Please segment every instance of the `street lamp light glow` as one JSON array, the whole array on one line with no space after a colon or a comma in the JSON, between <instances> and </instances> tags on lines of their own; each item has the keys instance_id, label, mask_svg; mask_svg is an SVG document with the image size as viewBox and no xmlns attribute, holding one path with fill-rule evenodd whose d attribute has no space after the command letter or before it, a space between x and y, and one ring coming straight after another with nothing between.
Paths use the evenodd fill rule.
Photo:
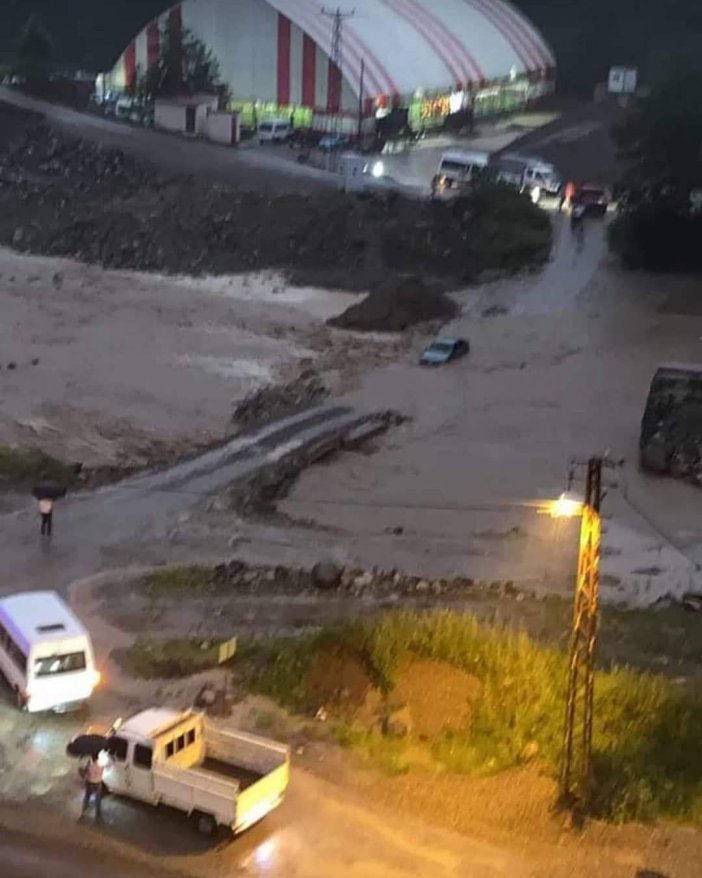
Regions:
<instances>
[{"instance_id":1,"label":"street lamp light glow","mask_svg":"<svg viewBox=\"0 0 702 878\"><path fill-rule=\"evenodd\" d=\"M565 492L549 504L549 512L552 517L557 518L570 518L580 516L583 510L583 501L579 498L571 493Z\"/></svg>"}]
</instances>

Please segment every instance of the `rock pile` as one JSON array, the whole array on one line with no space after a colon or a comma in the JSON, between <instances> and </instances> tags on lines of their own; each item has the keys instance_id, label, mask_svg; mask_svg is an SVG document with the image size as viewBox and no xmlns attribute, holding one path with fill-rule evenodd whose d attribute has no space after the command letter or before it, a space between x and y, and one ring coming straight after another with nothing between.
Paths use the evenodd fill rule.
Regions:
<instances>
[{"instance_id":1,"label":"rock pile","mask_svg":"<svg viewBox=\"0 0 702 878\"><path fill-rule=\"evenodd\" d=\"M503 221L483 220L480 209L473 210L469 202L447 204L378 197L361 199L334 191L276 197L191 178L166 178L116 149L107 149L86 140L73 139L42 125L29 128L15 143L0 145L0 243L36 253L74 257L113 268L192 274L217 274L266 269L284 270L292 282L366 291L410 271L435 278L444 287L461 285L487 268L503 266L503 241L511 246L519 230L535 222L527 202ZM551 237L549 228L537 240L519 250L514 268L542 260ZM0 104L0 129L4 119Z\"/></svg>"},{"instance_id":2,"label":"rock pile","mask_svg":"<svg viewBox=\"0 0 702 878\"><path fill-rule=\"evenodd\" d=\"M456 303L444 293L424 283L419 277L409 277L400 279L392 279L378 286L359 302L351 306L338 316L328 320L329 325L352 330L398 332L420 323L435 320L448 320L455 316L458 310Z\"/></svg>"},{"instance_id":3,"label":"rock pile","mask_svg":"<svg viewBox=\"0 0 702 878\"><path fill-rule=\"evenodd\" d=\"M237 432L243 432L257 428L267 423L295 413L320 402L327 396L327 390L319 375L312 370L307 370L293 380L281 385L268 385L251 392L236 404L231 418Z\"/></svg>"},{"instance_id":4,"label":"rock pile","mask_svg":"<svg viewBox=\"0 0 702 878\"><path fill-rule=\"evenodd\" d=\"M486 588L508 596L518 597L520 591L510 582L498 582L490 583L478 582L468 577L437 578L427 579L395 570L384 570L375 568L368 570L343 566L331 561L319 562L310 568L295 566L270 565L252 566L238 559L212 567L212 588L218 590L237 590L245 593L270 592L294 594L319 591L356 596L407 596L432 598L442 595L459 595L472 592L477 588Z\"/></svg>"}]
</instances>

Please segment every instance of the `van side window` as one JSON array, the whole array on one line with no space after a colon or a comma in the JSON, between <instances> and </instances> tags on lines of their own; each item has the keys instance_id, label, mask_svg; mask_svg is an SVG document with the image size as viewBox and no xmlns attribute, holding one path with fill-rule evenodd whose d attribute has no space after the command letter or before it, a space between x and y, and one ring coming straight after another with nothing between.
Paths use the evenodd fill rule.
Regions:
<instances>
[{"instance_id":1,"label":"van side window","mask_svg":"<svg viewBox=\"0 0 702 878\"><path fill-rule=\"evenodd\" d=\"M0 645L6 652L18 669L24 674L27 670L27 657L21 649L17 645L4 627L0 624Z\"/></svg>"},{"instance_id":2,"label":"van side window","mask_svg":"<svg viewBox=\"0 0 702 878\"><path fill-rule=\"evenodd\" d=\"M195 742L196 738L196 732L194 728L187 731L187 746L191 745Z\"/></svg>"},{"instance_id":3,"label":"van side window","mask_svg":"<svg viewBox=\"0 0 702 878\"><path fill-rule=\"evenodd\" d=\"M179 752L183 749L185 748L185 735L183 734L177 738L177 752Z\"/></svg>"},{"instance_id":4,"label":"van side window","mask_svg":"<svg viewBox=\"0 0 702 878\"><path fill-rule=\"evenodd\" d=\"M127 757L128 743L126 739L115 735L110 737L108 741L108 750L115 762L125 762Z\"/></svg>"},{"instance_id":5,"label":"van side window","mask_svg":"<svg viewBox=\"0 0 702 878\"><path fill-rule=\"evenodd\" d=\"M153 752L151 748L145 745L137 744L135 746L133 760L134 764L145 769L152 769Z\"/></svg>"},{"instance_id":6,"label":"van side window","mask_svg":"<svg viewBox=\"0 0 702 878\"><path fill-rule=\"evenodd\" d=\"M175 752L175 742L172 740L167 743L166 748L166 757L167 759L173 756Z\"/></svg>"}]
</instances>

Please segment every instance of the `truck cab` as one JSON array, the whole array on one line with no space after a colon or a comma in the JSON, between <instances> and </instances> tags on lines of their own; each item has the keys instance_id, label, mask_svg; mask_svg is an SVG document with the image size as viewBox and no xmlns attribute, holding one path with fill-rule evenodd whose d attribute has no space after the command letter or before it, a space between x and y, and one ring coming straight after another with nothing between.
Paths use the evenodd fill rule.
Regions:
<instances>
[{"instance_id":1,"label":"truck cab","mask_svg":"<svg viewBox=\"0 0 702 878\"><path fill-rule=\"evenodd\" d=\"M104 783L111 792L157 806L163 804L185 812L192 817L199 832L210 834L219 826L227 826L236 834L259 820L282 801L289 779L289 751L286 746L264 738L215 726L199 710L178 711L165 708L150 708L124 721L108 740L106 748L111 758L104 774Z\"/></svg>"},{"instance_id":2,"label":"truck cab","mask_svg":"<svg viewBox=\"0 0 702 878\"><path fill-rule=\"evenodd\" d=\"M562 180L555 166L538 157L509 153L496 158L494 166L497 180L514 186L529 195L534 203L538 203L544 195L557 196L562 186Z\"/></svg>"}]
</instances>

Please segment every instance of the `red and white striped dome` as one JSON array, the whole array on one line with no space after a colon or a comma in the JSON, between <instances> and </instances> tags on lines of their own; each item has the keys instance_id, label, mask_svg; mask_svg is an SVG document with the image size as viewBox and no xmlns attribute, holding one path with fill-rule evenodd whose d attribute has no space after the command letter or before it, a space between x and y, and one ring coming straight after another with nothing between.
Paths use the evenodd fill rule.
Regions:
<instances>
[{"instance_id":1,"label":"red and white striped dome","mask_svg":"<svg viewBox=\"0 0 702 878\"><path fill-rule=\"evenodd\" d=\"M556 66L553 53L533 24L506 0L356 0L348 5L353 14L344 19L342 40L343 106L353 106L361 90L361 69L364 65L364 96L394 95L411 96L421 89L427 92L443 92L522 75L542 75ZM160 34L167 21L191 31L210 48L219 61L222 75L236 98L274 101L282 105L318 106L327 104L330 91L339 89L329 62L333 29L332 17L323 13L318 0L186 0L149 25L129 46L115 68L116 79L127 84L135 77L137 68L146 69L158 54Z\"/></svg>"}]
</instances>

